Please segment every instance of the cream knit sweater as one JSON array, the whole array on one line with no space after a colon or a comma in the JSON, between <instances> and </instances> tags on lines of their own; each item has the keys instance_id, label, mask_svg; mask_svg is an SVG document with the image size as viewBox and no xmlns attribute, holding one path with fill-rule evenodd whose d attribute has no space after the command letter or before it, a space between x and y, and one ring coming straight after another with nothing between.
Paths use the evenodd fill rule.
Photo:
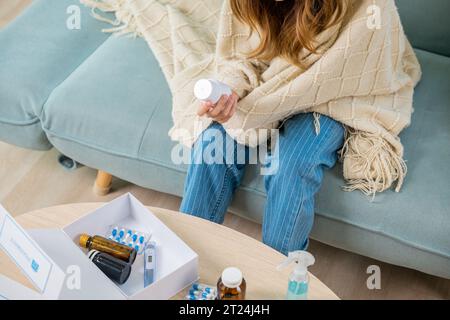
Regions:
<instances>
[{"instance_id":1,"label":"cream knit sweater","mask_svg":"<svg viewBox=\"0 0 450 320\"><path fill-rule=\"evenodd\" d=\"M299 53L307 67L304 71L280 58L264 62L245 58L246 54L258 45L258 37L256 33L251 34L249 27L239 22L233 14L228 0L80 0L93 9L93 15L99 19L111 22L115 27L104 31L135 34L144 37L157 58L170 86L173 96L173 115L174 125L169 134L175 140L191 146L202 132L211 124L211 120L197 117L198 103L193 95L194 83L201 78L215 78L229 85L240 97L237 113L225 126L229 134L239 142L254 146L259 143L252 138L255 130L278 127L284 120L298 113L313 112L331 117L345 125L347 129L346 141L341 153L344 166L344 176L348 183L347 190L360 190L369 195L384 191L397 182L396 191L400 190L407 170L403 155L403 147L397 135L411 123L413 91L421 76L420 66L410 44L406 38L393 0L353 0L348 17L339 25L322 33L317 40L320 45L318 54L312 54L306 50ZM370 8L380 9L380 25L371 24ZM98 10L115 13L117 21L111 21L98 14Z\"/></svg>"}]
</instances>

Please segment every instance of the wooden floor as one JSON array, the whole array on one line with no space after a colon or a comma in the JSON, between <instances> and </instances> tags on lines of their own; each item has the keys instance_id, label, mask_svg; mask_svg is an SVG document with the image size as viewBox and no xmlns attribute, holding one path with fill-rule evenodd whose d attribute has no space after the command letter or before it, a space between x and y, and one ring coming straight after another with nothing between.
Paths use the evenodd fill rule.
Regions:
<instances>
[{"instance_id":1,"label":"wooden floor","mask_svg":"<svg viewBox=\"0 0 450 320\"><path fill-rule=\"evenodd\" d=\"M0 0L0 27L1 27L7 23L13 18L17 15L33 1L31 0Z\"/></svg>"},{"instance_id":2,"label":"wooden floor","mask_svg":"<svg viewBox=\"0 0 450 320\"><path fill-rule=\"evenodd\" d=\"M102 198L95 196L92 192L92 186L97 172L85 166L71 173L61 168L57 162L58 151L40 152L26 150L11 146L0 142L0 203L15 216L32 210L55 205L79 202L92 202L107 201L127 192L131 192L146 205L161 207L174 210L178 209L180 202L180 198L141 188L120 180L114 180L114 190L106 197ZM390 265L312 241L310 251L316 256L317 262L311 271L337 294L341 299L450 299L450 281L428 275L415 271ZM261 240L261 230L260 226L232 215L227 215L226 225L257 239ZM0 27L22 10L30 0L9 0L0 2ZM381 266L382 276L382 289L375 291L368 290L366 284L368 275L366 273L367 267L374 264Z\"/></svg>"}]
</instances>

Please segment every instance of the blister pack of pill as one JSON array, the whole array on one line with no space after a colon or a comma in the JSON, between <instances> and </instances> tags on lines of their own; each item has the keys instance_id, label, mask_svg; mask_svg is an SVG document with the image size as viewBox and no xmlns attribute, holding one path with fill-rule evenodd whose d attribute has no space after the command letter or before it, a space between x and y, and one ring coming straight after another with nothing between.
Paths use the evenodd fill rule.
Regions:
<instances>
[{"instance_id":1,"label":"blister pack of pill","mask_svg":"<svg viewBox=\"0 0 450 320\"><path fill-rule=\"evenodd\" d=\"M215 300L217 297L217 288L203 284L199 283L194 283L196 284L193 284L189 291L187 296L184 298L187 300Z\"/></svg>"},{"instance_id":2,"label":"blister pack of pill","mask_svg":"<svg viewBox=\"0 0 450 320\"><path fill-rule=\"evenodd\" d=\"M148 242L150 241L152 234L119 226L111 226L108 233L106 237L109 239L121 244L126 245L130 247L135 249L139 255L143 254L145 248Z\"/></svg>"}]
</instances>

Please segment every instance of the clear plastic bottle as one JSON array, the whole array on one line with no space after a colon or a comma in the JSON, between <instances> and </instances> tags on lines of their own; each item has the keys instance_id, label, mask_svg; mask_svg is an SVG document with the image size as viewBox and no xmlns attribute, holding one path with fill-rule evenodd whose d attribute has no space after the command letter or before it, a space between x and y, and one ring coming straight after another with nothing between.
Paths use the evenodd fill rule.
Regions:
<instances>
[{"instance_id":1,"label":"clear plastic bottle","mask_svg":"<svg viewBox=\"0 0 450 320\"><path fill-rule=\"evenodd\" d=\"M235 268L228 268L223 271L221 278L218 280L217 289L217 300L245 300L246 290L247 285L242 273L239 269Z\"/></svg>"},{"instance_id":2,"label":"clear plastic bottle","mask_svg":"<svg viewBox=\"0 0 450 320\"><path fill-rule=\"evenodd\" d=\"M131 264L135 261L137 253L135 249L131 248L100 236L90 236L86 234L82 234L79 239L80 246L89 250L95 250L112 255L114 257L124 261Z\"/></svg>"},{"instance_id":3,"label":"clear plastic bottle","mask_svg":"<svg viewBox=\"0 0 450 320\"><path fill-rule=\"evenodd\" d=\"M308 252L304 251L296 251L289 253L288 258L276 269L281 270L287 267L292 263L295 263L295 267L289 277L288 282L288 288L286 298L288 300L308 300L309 280L308 267L315 263L315 259L313 255Z\"/></svg>"}]
</instances>

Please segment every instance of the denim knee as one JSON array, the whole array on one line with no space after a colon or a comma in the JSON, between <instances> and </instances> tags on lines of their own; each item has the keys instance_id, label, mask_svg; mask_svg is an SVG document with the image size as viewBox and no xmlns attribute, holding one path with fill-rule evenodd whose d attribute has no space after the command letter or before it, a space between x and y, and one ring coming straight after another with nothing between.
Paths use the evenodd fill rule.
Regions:
<instances>
[{"instance_id":1,"label":"denim knee","mask_svg":"<svg viewBox=\"0 0 450 320\"><path fill-rule=\"evenodd\" d=\"M214 122L210 127L203 132L197 141L194 147L192 156L193 160L193 164L220 165L226 165L231 170L242 170L247 163L249 155L249 151L247 146L238 143L229 135L221 124Z\"/></svg>"}]
</instances>

